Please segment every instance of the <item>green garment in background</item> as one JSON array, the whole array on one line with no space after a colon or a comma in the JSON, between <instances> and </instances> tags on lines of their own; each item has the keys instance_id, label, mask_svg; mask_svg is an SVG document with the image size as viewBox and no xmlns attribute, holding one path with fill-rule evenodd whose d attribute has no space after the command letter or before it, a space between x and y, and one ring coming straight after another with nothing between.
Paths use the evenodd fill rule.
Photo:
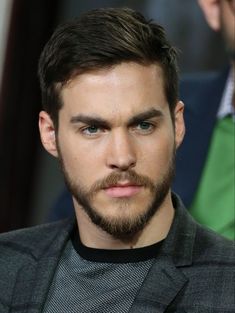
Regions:
<instances>
[{"instance_id":1,"label":"green garment in background","mask_svg":"<svg viewBox=\"0 0 235 313\"><path fill-rule=\"evenodd\" d=\"M209 227L224 236L233 240L235 239L235 159L235 124L231 116L226 117L217 121L217 123L213 136L208 156L199 187L190 209L191 213L198 222Z\"/></svg>"}]
</instances>

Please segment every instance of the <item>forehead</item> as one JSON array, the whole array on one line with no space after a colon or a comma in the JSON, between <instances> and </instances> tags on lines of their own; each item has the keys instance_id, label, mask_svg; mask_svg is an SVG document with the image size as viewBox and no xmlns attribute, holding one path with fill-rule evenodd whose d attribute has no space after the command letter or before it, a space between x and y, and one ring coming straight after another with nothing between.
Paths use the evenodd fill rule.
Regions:
<instances>
[{"instance_id":1,"label":"forehead","mask_svg":"<svg viewBox=\"0 0 235 313\"><path fill-rule=\"evenodd\" d=\"M90 111L104 113L122 111L137 113L140 109L148 109L148 107L161 106L166 105L166 98L164 92L163 70L158 64L144 65L130 62L128 63L122 63L113 67L105 69L93 71L79 75L67 83L62 89L62 98L63 104L62 111L65 110L75 113L86 113Z\"/></svg>"}]
</instances>

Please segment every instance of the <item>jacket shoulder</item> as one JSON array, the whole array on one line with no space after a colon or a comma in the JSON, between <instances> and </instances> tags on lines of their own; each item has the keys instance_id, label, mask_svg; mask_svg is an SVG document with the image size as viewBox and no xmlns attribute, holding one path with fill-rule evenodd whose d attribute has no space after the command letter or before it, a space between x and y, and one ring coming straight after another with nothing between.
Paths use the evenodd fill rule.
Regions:
<instances>
[{"instance_id":1,"label":"jacket shoulder","mask_svg":"<svg viewBox=\"0 0 235 313\"><path fill-rule=\"evenodd\" d=\"M35 279L40 280L39 277L49 277L54 269L55 263L68 239L70 232L73 228L73 223L67 220L65 221L57 222L9 232L0 235L0 291L0 312L7 312L10 306L15 293L19 297L23 298L27 295L31 294L32 285ZM39 267L38 278L35 278ZM18 290L15 289L17 285Z\"/></svg>"},{"instance_id":2,"label":"jacket shoulder","mask_svg":"<svg viewBox=\"0 0 235 313\"><path fill-rule=\"evenodd\" d=\"M194 243L191 266L185 267L182 270L184 274L188 279L187 287L184 293L183 299L185 306L192 307L192 302L194 307L194 308L200 310L196 312L222 312L227 313L234 312L235 307L234 300L234 293L235 283L234 279L235 267L235 249L234 242L227 239L199 225L198 224Z\"/></svg>"},{"instance_id":3,"label":"jacket shoulder","mask_svg":"<svg viewBox=\"0 0 235 313\"><path fill-rule=\"evenodd\" d=\"M184 74L182 77L180 81L180 92L183 96L186 91L191 92L195 93L195 92L199 90L206 91L210 86L212 87L217 84L225 83L226 80L228 75L228 71L224 71L222 72L202 72L191 74ZM196 91L195 90L196 87Z\"/></svg>"},{"instance_id":4,"label":"jacket shoulder","mask_svg":"<svg viewBox=\"0 0 235 313\"><path fill-rule=\"evenodd\" d=\"M202 108L206 102L207 104L211 96L214 102L216 99L216 106L219 104L224 88L229 72L228 68L226 68L220 72L208 72L189 74L183 75L180 82L179 91L181 100L185 102L186 108L190 108L192 106L196 106L196 107L200 106L199 99L203 104Z\"/></svg>"},{"instance_id":5,"label":"jacket shoulder","mask_svg":"<svg viewBox=\"0 0 235 313\"><path fill-rule=\"evenodd\" d=\"M8 232L0 235L0 260L5 259L10 255L16 258L21 257L25 257L29 258L36 259L44 252L49 245L57 239L59 234L61 237L64 231L64 237L66 237L66 233L68 233L70 229L72 224L71 219L67 219L62 221L40 225Z\"/></svg>"},{"instance_id":6,"label":"jacket shoulder","mask_svg":"<svg viewBox=\"0 0 235 313\"><path fill-rule=\"evenodd\" d=\"M235 268L235 242L226 238L203 226L199 225L197 227L198 229L195 240L194 249L194 264L216 264L222 266L220 267L227 266Z\"/></svg>"}]
</instances>

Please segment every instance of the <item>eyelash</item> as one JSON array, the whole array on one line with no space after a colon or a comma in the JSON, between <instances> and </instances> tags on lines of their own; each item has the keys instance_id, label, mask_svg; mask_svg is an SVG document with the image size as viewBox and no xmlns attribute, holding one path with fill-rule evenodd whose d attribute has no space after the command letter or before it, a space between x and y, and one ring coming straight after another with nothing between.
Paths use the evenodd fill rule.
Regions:
<instances>
[{"instance_id":1,"label":"eyelash","mask_svg":"<svg viewBox=\"0 0 235 313\"><path fill-rule=\"evenodd\" d=\"M139 126L140 126L141 123L143 125L144 123L146 127L146 125L149 126L148 129L141 129L139 130L145 133L149 133L153 131L155 129L156 125L150 122L146 121L141 121L143 122L140 122L136 125Z\"/></svg>"},{"instance_id":2,"label":"eyelash","mask_svg":"<svg viewBox=\"0 0 235 313\"><path fill-rule=\"evenodd\" d=\"M88 136L92 136L97 135L100 131L102 128L100 126L90 125L88 126L83 127L80 131L82 131L80 132ZM92 128L96 128L98 131L94 133L87 131Z\"/></svg>"},{"instance_id":3,"label":"eyelash","mask_svg":"<svg viewBox=\"0 0 235 313\"><path fill-rule=\"evenodd\" d=\"M130 127L133 131L141 132L143 134L148 134L152 132L156 127L156 125L148 121L142 121ZM92 137L96 136L102 132L104 132L108 129L105 127L93 125L87 125L89 126L82 127L79 131L86 136L88 136ZM142 123L142 125L144 124L150 127L147 128L149 129L144 129L138 128ZM97 131L93 133L88 130L92 128L96 128L97 130Z\"/></svg>"}]
</instances>

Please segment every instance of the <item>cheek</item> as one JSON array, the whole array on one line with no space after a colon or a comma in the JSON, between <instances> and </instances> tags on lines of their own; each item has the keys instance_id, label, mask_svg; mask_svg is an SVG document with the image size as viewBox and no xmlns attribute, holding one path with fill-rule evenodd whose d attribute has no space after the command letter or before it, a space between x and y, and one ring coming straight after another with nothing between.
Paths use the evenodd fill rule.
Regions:
<instances>
[{"instance_id":1,"label":"cheek","mask_svg":"<svg viewBox=\"0 0 235 313\"><path fill-rule=\"evenodd\" d=\"M103 153L94 147L94 144L88 144L78 140L77 136L70 135L65 138L61 135L59 138L59 144L61 156L63 160L64 166L67 172L72 179L81 181L86 185L91 181L97 179L97 174L102 162Z\"/></svg>"},{"instance_id":2,"label":"cheek","mask_svg":"<svg viewBox=\"0 0 235 313\"><path fill-rule=\"evenodd\" d=\"M149 177L156 178L156 175L161 175L161 173L164 173L169 166L171 162L174 150L174 138L173 134L166 133L160 137L156 138L150 142L145 142L142 148L141 156L139 160L139 166L141 171L145 171Z\"/></svg>"}]
</instances>

